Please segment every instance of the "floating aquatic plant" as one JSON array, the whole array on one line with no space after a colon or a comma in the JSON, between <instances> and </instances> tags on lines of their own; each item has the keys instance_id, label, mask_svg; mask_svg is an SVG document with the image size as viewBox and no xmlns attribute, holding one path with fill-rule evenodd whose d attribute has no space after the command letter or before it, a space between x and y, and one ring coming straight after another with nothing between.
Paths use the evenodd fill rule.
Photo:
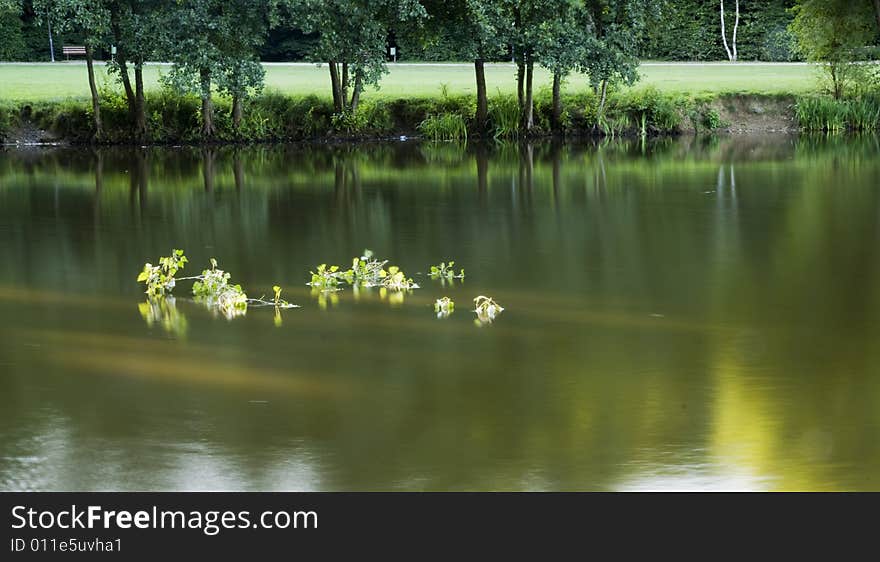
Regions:
<instances>
[{"instance_id":1,"label":"floating aquatic plant","mask_svg":"<svg viewBox=\"0 0 880 562\"><path fill-rule=\"evenodd\" d=\"M429 275L434 279L452 280L453 279L463 279L465 275L463 267L457 275L453 267L456 262L452 261L447 262L442 262L438 265L434 265L430 266L430 271Z\"/></svg>"},{"instance_id":2,"label":"floating aquatic plant","mask_svg":"<svg viewBox=\"0 0 880 562\"><path fill-rule=\"evenodd\" d=\"M329 267L325 264L319 264L315 271L310 271L311 277L311 281L307 284L314 288L324 290L337 290L340 282L345 280L344 273L339 271L339 266L335 265Z\"/></svg>"},{"instance_id":3,"label":"floating aquatic plant","mask_svg":"<svg viewBox=\"0 0 880 562\"><path fill-rule=\"evenodd\" d=\"M256 299L248 297L240 285L229 283L230 274L218 268L217 259L211 258L211 269L205 269L200 276L176 278L176 274L188 261L182 250L173 249L171 256L161 257L157 266L147 263L137 278L138 282L145 282L149 302L163 297L171 292L178 281L193 280L192 291L195 300L204 304L210 309L218 310L228 318L244 314L249 306L273 306L277 309L297 307L280 298L280 287L274 286L275 300L269 301L260 298Z\"/></svg>"},{"instance_id":4,"label":"floating aquatic plant","mask_svg":"<svg viewBox=\"0 0 880 562\"><path fill-rule=\"evenodd\" d=\"M445 318L452 314L454 310L454 302L448 297L443 297L435 301L434 309L437 314L437 318Z\"/></svg>"},{"instance_id":5,"label":"floating aquatic plant","mask_svg":"<svg viewBox=\"0 0 880 562\"><path fill-rule=\"evenodd\" d=\"M155 266L148 262L144 266L142 271L137 278L137 282L144 282L146 286L146 294L150 297L160 296L172 291L176 282L175 276L178 271L184 267L188 260L184 254L183 250L177 249L173 249L171 255L166 257L160 257L159 264Z\"/></svg>"},{"instance_id":6,"label":"floating aquatic plant","mask_svg":"<svg viewBox=\"0 0 880 562\"><path fill-rule=\"evenodd\" d=\"M399 291L412 289L420 287L410 278L407 278L404 272L397 266L392 266L388 268L387 273L382 279L381 286L385 288Z\"/></svg>"},{"instance_id":7,"label":"floating aquatic plant","mask_svg":"<svg viewBox=\"0 0 880 562\"><path fill-rule=\"evenodd\" d=\"M352 259L352 268L343 271L337 266L319 265L315 271L311 271L311 281L307 284L314 288L327 291L339 290L340 285L344 282L354 287L382 287L397 291L414 289L420 287L397 266L390 266L386 269L387 260L378 260L373 258L373 253L369 250L365 250L364 255Z\"/></svg>"},{"instance_id":8,"label":"floating aquatic plant","mask_svg":"<svg viewBox=\"0 0 880 562\"><path fill-rule=\"evenodd\" d=\"M480 324L487 324L492 322L498 314L500 314L504 309L491 298L484 296L479 296L474 298L475 308L474 312L477 314L477 319Z\"/></svg>"}]
</instances>

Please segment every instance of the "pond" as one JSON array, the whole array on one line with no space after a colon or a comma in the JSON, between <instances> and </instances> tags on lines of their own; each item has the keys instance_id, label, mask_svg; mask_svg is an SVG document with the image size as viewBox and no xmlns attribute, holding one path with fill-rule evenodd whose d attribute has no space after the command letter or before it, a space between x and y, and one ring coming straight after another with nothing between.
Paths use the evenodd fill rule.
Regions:
<instances>
[{"instance_id":1,"label":"pond","mask_svg":"<svg viewBox=\"0 0 880 562\"><path fill-rule=\"evenodd\" d=\"M657 489L768 490L880 489L880 153L877 138L741 137L594 144L469 146L407 142L322 146L113 149L57 148L5 149L0 159L0 490L634 490ZM183 248L190 260L183 275L197 275L214 256L251 295L271 297L273 284L299 309L253 308L231 321L187 299L189 284L179 283L175 307L151 310L136 277L144 265L174 248ZM347 266L367 248L404 269L421 287L403 294L366 291L311 292L309 271L323 263ZM464 280L445 285L424 275L431 265L450 260L467 271ZM506 309L490 324L475 323L473 297L488 295ZM457 303L451 316L438 319L433 302L447 296Z\"/></svg>"}]
</instances>

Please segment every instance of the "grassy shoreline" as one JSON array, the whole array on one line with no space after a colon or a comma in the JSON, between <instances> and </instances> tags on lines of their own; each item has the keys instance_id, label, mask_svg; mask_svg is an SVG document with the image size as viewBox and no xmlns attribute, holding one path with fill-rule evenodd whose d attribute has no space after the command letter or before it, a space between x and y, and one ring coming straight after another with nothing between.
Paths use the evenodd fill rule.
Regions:
<instances>
[{"instance_id":1,"label":"grassy shoreline","mask_svg":"<svg viewBox=\"0 0 880 562\"><path fill-rule=\"evenodd\" d=\"M489 98L489 130L481 133L474 126L475 96L447 94L427 97L367 98L355 114L335 115L331 100L314 95L293 96L269 92L245 101L243 119L238 129L233 128L230 100L220 97L215 100L216 136L205 140L200 133L200 100L194 96L184 96L163 91L148 92L146 99L148 139L134 139L126 100L119 92L104 91L100 102L105 135L96 142L90 102L81 100L0 103L0 138L5 144L48 142L79 144L185 144L373 140L406 136L438 141L463 141L476 138L519 139L519 108L515 95L497 94ZM687 94L663 92L652 87L611 92L604 111L600 111L598 97L590 90L563 95L562 129L551 129L552 104L550 94L541 90L535 100L536 129L530 137L558 136L577 137L649 137L723 131L743 132L862 131L880 130L880 96L864 96L858 99L836 100L826 96L785 94Z\"/></svg>"}]
</instances>

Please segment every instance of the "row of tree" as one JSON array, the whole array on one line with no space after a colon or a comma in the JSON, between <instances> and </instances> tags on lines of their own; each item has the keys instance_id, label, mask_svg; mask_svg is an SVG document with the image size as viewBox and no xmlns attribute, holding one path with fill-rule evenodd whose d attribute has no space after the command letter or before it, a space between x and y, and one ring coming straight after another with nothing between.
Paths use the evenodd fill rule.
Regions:
<instances>
[{"instance_id":1,"label":"row of tree","mask_svg":"<svg viewBox=\"0 0 880 562\"><path fill-rule=\"evenodd\" d=\"M599 97L599 113L603 111L609 82L631 83L636 80L640 37L665 19L673 2L640 0L26 0L29 7L57 31L76 33L84 43L96 134L102 136L99 94L94 73L94 53L113 45L116 51L109 64L126 95L134 139L146 138L143 66L146 60L168 60L174 64L164 81L179 92L196 93L201 97L202 135L209 140L215 133L213 96L217 91L232 98L232 126L237 129L242 119L244 98L262 88L264 73L258 54L273 30L294 29L315 39L309 45L309 59L326 62L336 114L356 113L361 95L367 86L377 84L386 71L388 37L401 36L430 46L442 38L452 38L464 56L473 61L477 91L475 126L480 131L488 126L488 104L484 62L508 56L516 63L517 93L522 131L527 134L535 127L533 80L535 64L548 69L553 75L552 127L561 126L561 83L571 71L585 72ZM880 0L798 0L793 9L800 50L811 60L825 61L843 57L839 44L844 44L851 59L858 54L854 46L870 43L880 24ZM732 26L728 27L724 0L717 1L722 34L721 41L731 61L737 59L737 36L740 24L740 0L733 0ZM827 39L821 48L813 48L819 39ZM0 5L11 4L16 0L0 0Z\"/></svg>"},{"instance_id":2,"label":"row of tree","mask_svg":"<svg viewBox=\"0 0 880 562\"><path fill-rule=\"evenodd\" d=\"M174 64L164 82L178 91L197 93L202 101L202 135L209 140L215 133L213 96L217 91L232 98L232 126L238 127L242 117L242 100L262 87L264 74L258 52L273 28L291 27L316 37L310 49L310 59L327 63L336 114L356 113L362 92L386 72L388 36L397 33L429 43L441 29L454 32L474 65L477 87L476 127L483 130L488 124L488 104L484 64L508 50L517 66L517 92L524 133L534 128L533 76L536 63L553 72L554 127L559 125L561 80L571 71L587 72L603 100L610 80L633 81L636 77L638 35L650 12L648 0L303 0L30 0L34 10L59 32L76 32L84 44L95 129L99 140L103 130L94 68L95 52L113 45L116 52L108 64L125 92L135 139L146 137L143 67L146 60L168 60Z\"/></svg>"}]
</instances>

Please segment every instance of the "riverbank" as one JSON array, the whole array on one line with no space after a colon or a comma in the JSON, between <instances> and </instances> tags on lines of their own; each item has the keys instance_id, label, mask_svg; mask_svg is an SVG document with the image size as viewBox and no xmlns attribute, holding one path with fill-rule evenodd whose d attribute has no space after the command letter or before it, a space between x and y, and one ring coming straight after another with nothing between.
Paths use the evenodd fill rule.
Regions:
<instances>
[{"instance_id":1,"label":"riverbank","mask_svg":"<svg viewBox=\"0 0 880 562\"><path fill-rule=\"evenodd\" d=\"M487 129L480 131L474 121L476 102L474 96L445 94L439 96L365 100L354 114L336 115L331 101L315 96L290 96L269 92L245 101L242 122L235 128L229 99L215 98L215 135L208 139L201 136L200 101L196 96L183 96L162 91L150 92L146 95L147 139L134 139L126 101L121 94L105 91L100 99L104 136L96 140L90 104L84 100L0 104L0 136L5 144L69 143L74 144L183 144L369 140L405 137L458 141L477 138L506 139L522 138L517 98L503 93L489 98L489 121ZM548 92L540 91L535 100L535 126L529 137L561 136L577 137L660 136L714 132L751 133L813 131L869 130L880 129L880 96L868 96L853 100L834 100L828 97L785 94L669 94L650 87L610 93L603 108L599 97L591 91L562 95L562 109L558 125L554 128L552 99Z\"/></svg>"},{"instance_id":2,"label":"riverbank","mask_svg":"<svg viewBox=\"0 0 880 562\"><path fill-rule=\"evenodd\" d=\"M241 122L237 128L233 124L229 99L215 99L215 135L209 139L203 138L200 131L200 99L156 91L146 96L148 144L220 142L275 142L345 140L358 140L406 136L422 136L437 140L463 140L476 137L511 138L520 136L518 103L514 95L497 95L489 98L489 127L479 132L473 120L476 107L475 97L466 95L447 95L413 98L365 100L354 114L335 115L331 101L315 96L288 96L269 92L246 101ZM599 98L591 92L563 96L559 126L552 127L552 98L542 91L535 100L535 129L529 136L563 135L578 136L670 135L685 132L716 130L729 125L740 131L788 130L792 128L792 98L785 96L709 96L695 97L662 93L654 88L611 94L602 110ZM42 102L0 105L0 134L5 142L22 144L44 142L121 144L144 143L144 139L133 139L127 106L121 95L104 94L101 105L104 136L96 140L90 105L85 101Z\"/></svg>"}]
</instances>

